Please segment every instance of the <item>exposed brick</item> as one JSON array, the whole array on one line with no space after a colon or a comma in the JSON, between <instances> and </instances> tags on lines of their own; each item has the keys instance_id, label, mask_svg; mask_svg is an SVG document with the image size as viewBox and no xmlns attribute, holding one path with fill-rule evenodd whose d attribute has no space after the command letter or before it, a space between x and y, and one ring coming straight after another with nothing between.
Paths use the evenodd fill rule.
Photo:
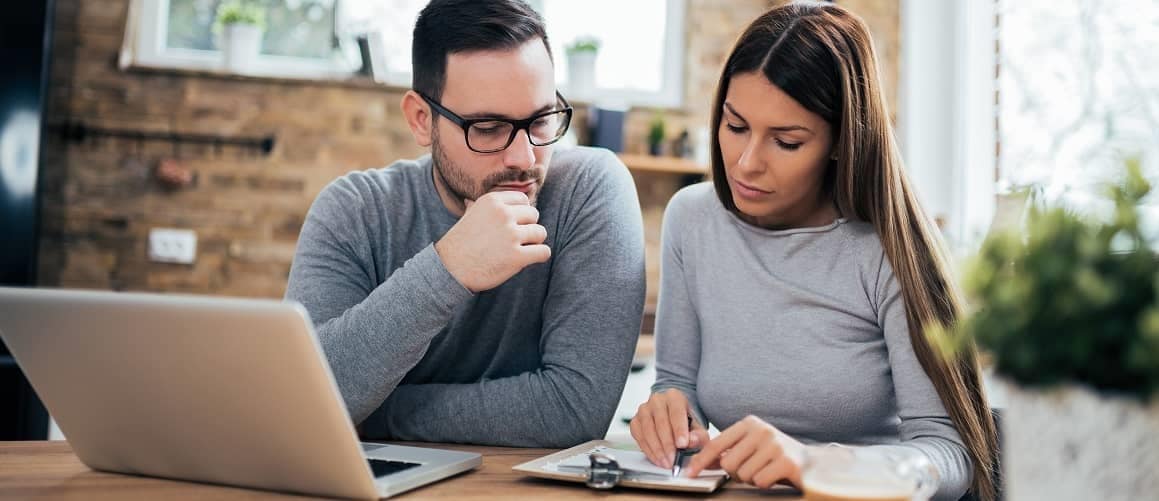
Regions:
<instances>
[{"instance_id":1,"label":"exposed brick","mask_svg":"<svg viewBox=\"0 0 1159 501\"><path fill-rule=\"evenodd\" d=\"M46 140L42 181L40 280L43 285L105 289L167 291L281 298L300 226L315 195L335 178L353 170L384 166L399 158L413 158L426 152L415 144L399 108L402 91L334 84L185 75L162 72L121 72L116 66L130 0L58 0L47 123L54 124L73 119L112 128L254 136L277 135L274 153L265 157L244 154L234 149L108 139L68 145L53 135ZM687 15L684 103L680 110L664 110L672 138L684 128L707 127L711 103L723 61L744 26L779 0L689 0ZM868 21L882 58L881 68L892 111L896 104L899 0L840 0ZM679 176L636 173L645 222L649 303L655 303L659 263L659 229L665 203L683 182ZM193 266L152 263L146 257L148 231L156 227L190 228L199 234L198 257ZM152 178L153 167L163 158L174 158L196 175L196 182L185 190L167 191ZM644 152L648 124L658 110L640 109L629 112L626 124L626 151ZM584 111L579 109L575 124L583 124Z\"/></svg>"}]
</instances>

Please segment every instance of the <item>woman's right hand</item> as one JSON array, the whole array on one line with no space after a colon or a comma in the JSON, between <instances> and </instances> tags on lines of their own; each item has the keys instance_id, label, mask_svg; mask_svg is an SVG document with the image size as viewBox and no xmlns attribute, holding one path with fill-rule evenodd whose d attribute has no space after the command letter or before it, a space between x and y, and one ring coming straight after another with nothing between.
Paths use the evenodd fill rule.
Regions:
<instances>
[{"instance_id":1,"label":"woman's right hand","mask_svg":"<svg viewBox=\"0 0 1159 501\"><path fill-rule=\"evenodd\" d=\"M677 448L695 448L708 443L708 434L703 425L693 416L691 407L685 395L677 389L669 389L651 394L650 398L638 408L637 412L630 423L631 434L641 450L653 464L666 468L672 468Z\"/></svg>"}]
</instances>

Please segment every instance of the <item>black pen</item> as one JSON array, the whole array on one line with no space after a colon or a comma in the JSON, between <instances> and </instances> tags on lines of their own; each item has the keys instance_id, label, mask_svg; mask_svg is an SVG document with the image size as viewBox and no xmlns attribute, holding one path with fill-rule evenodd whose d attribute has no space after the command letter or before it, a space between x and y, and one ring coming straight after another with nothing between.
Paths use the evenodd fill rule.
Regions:
<instances>
[{"instance_id":1,"label":"black pen","mask_svg":"<svg viewBox=\"0 0 1159 501\"><path fill-rule=\"evenodd\" d=\"M678 477L682 469L685 462L696 453L700 449L681 448L677 448L673 462L672 473L672 477ZM689 435L691 435L693 419L690 415L688 418L688 425ZM689 436L686 440L690 440Z\"/></svg>"}]
</instances>

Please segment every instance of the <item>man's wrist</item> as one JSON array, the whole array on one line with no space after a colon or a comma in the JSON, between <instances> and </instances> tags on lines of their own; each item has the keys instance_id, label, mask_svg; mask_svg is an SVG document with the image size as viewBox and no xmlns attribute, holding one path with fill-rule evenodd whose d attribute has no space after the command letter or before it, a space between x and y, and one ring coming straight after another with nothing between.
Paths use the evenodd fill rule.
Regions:
<instances>
[{"instance_id":1,"label":"man's wrist","mask_svg":"<svg viewBox=\"0 0 1159 501\"><path fill-rule=\"evenodd\" d=\"M443 267L454 280L471 294L477 293L467 285L459 274L457 265L453 261L454 251L451 249L452 245L445 242L445 238L435 242L433 246L437 257Z\"/></svg>"}]
</instances>

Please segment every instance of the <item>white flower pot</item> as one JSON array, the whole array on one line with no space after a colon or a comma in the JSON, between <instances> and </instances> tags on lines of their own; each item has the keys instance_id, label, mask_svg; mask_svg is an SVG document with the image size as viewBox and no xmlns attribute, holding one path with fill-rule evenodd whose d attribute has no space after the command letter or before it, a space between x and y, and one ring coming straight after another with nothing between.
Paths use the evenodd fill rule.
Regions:
<instances>
[{"instance_id":1,"label":"white flower pot","mask_svg":"<svg viewBox=\"0 0 1159 501\"><path fill-rule=\"evenodd\" d=\"M1006 500L1125 500L1156 499L1159 495L1159 399L1148 405L1124 396L1104 395L1076 385L1067 385L1055 390L1046 391L1007 384L1007 407L1003 416L1003 445L1002 458Z\"/></svg>"},{"instance_id":2,"label":"white flower pot","mask_svg":"<svg viewBox=\"0 0 1159 501\"><path fill-rule=\"evenodd\" d=\"M568 87L571 94L578 99L588 98L592 96L596 87L595 80L595 66L597 53L589 51L567 53Z\"/></svg>"},{"instance_id":3,"label":"white flower pot","mask_svg":"<svg viewBox=\"0 0 1159 501\"><path fill-rule=\"evenodd\" d=\"M257 59L260 52L263 31L258 26L246 24L230 24L223 27L223 45L222 49L224 66L227 70L236 73L245 73L253 70L253 65Z\"/></svg>"}]
</instances>

